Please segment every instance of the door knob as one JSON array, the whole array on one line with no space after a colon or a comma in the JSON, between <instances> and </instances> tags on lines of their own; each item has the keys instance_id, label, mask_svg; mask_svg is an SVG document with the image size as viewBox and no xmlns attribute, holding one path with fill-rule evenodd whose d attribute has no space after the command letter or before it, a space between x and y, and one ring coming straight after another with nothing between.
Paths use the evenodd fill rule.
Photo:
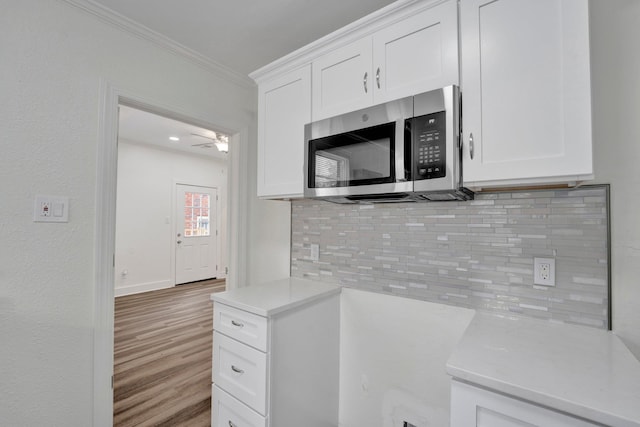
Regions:
<instances>
[{"instance_id":1,"label":"door knob","mask_svg":"<svg viewBox=\"0 0 640 427\"><path fill-rule=\"evenodd\" d=\"M183 241L179 240L178 239L177 244L181 244L182 242Z\"/></svg>"}]
</instances>

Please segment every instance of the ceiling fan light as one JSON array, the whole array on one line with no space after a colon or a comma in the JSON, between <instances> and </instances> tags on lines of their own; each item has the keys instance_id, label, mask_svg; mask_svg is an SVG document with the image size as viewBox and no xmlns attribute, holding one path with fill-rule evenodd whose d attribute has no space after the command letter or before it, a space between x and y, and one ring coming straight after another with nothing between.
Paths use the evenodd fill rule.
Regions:
<instances>
[{"instance_id":1,"label":"ceiling fan light","mask_svg":"<svg viewBox=\"0 0 640 427\"><path fill-rule=\"evenodd\" d=\"M214 143L218 150L221 152L227 153L228 151L228 142L218 141L217 141Z\"/></svg>"}]
</instances>

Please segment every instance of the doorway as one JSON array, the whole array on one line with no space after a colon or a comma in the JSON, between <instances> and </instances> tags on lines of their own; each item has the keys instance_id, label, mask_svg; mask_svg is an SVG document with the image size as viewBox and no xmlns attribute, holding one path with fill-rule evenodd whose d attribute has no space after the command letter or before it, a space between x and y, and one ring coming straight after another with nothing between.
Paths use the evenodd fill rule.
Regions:
<instances>
[{"instance_id":1,"label":"doorway","mask_svg":"<svg viewBox=\"0 0 640 427\"><path fill-rule=\"evenodd\" d=\"M94 249L95 265L94 273L95 293L94 313L93 414L93 425L97 427L110 427L113 422L113 390L114 288L113 284L117 275L114 266L115 244L117 166L118 150L118 105L126 105L210 128L213 121L193 113L194 109L184 109L152 99L142 97L137 93L119 87L103 80L100 91L102 101L100 105L98 139L96 187L96 212L95 216L96 230ZM248 147L251 133L249 123L228 117L216 121L225 126L231 136L229 142L229 201L227 205L228 231L227 249L229 270L226 281L227 288L234 288L244 281L246 258L239 256L246 251L246 226L248 219L242 196L248 191L246 180L241 179L241 172L248 167Z\"/></svg>"},{"instance_id":2,"label":"doorway","mask_svg":"<svg viewBox=\"0 0 640 427\"><path fill-rule=\"evenodd\" d=\"M116 188L115 254L114 259L115 278L113 283L116 306L114 348L114 408L117 412L116 425L128 425L126 420L134 416L136 425L146 425L162 412L164 417L174 418L173 410L196 411L205 416L211 374L198 367L211 365L211 333L204 333L212 318L203 321L202 316L211 305L207 293L213 291L207 286L193 303L183 297L208 284L201 280L218 278L220 286L225 287L228 186L228 164L226 152L218 149L216 143L229 138L222 131L198 126L124 104L119 106ZM160 408L156 406L158 396L172 396L176 387L169 378L175 378L182 390L197 390L196 399L184 409L175 404L179 399L170 399ZM201 333L197 337L200 349L197 353L177 335L187 335L184 325L195 320ZM185 377L167 374L179 369L183 358L190 359L197 374ZM153 372L145 378L156 383L151 393L148 388L130 385L141 383L139 376L144 372ZM123 320L124 305L134 313L133 320ZM170 292L158 315L157 302L166 292ZM174 291L176 285L197 282L180 288L180 299ZM156 337L156 342L144 342L149 335ZM143 353L134 352L142 346ZM137 333L141 329L147 333Z\"/></svg>"}]
</instances>

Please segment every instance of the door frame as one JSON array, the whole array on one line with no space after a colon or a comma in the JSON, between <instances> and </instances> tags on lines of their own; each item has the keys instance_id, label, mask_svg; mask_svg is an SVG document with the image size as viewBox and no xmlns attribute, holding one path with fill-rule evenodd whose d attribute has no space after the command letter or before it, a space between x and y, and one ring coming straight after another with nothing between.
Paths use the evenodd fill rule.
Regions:
<instances>
[{"instance_id":1,"label":"door frame","mask_svg":"<svg viewBox=\"0 0 640 427\"><path fill-rule=\"evenodd\" d=\"M231 134L228 163L227 242L227 256L229 271L227 278L227 287L232 289L243 283L246 273L246 261L239 255L246 252L246 238L247 218L246 209L240 208L246 204L247 184L240 173L246 170L248 154L249 130L247 123L233 123L222 118L215 124L193 114L189 110L141 95L133 91L121 88L102 78L100 82L100 104L96 161L95 243L94 250L94 279L93 370L93 427L110 427L113 423L113 391L112 387L114 339L114 277L117 166L118 106L122 104L206 128L220 128Z\"/></svg>"}]
</instances>

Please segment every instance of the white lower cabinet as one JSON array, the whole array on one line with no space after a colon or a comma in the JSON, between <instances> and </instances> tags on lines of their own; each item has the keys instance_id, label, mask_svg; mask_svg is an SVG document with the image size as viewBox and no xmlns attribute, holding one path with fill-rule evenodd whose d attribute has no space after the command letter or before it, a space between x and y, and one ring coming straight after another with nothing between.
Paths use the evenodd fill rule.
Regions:
<instances>
[{"instance_id":1,"label":"white lower cabinet","mask_svg":"<svg viewBox=\"0 0 640 427\"><path fill-rule=\"evenodd\" d=\"M267 318L260 316L222 304L217 304L214 311L214 323L216 331L259 350L263 352L267 352Z\"/></svg>"},{"instance_id":2,"label":"white lower cabinet","mask_svg":"<svg viewBox=\"0 0 640 427\"><path fill-rule=\"evenodd\" d=\"M260 415L218 387L214 385L212 387L212 427L267 427L266 418Z\"/></svg>"},{"instance_id":3,"label":"white lower cabinet","mask_svg":"<svg viewBox=\"0 0 640 427\"><path fill-rule=\"evenodd\" d=\"M267 362L267 354L257 350L215 331L213 341L214 366L213 368L216 384L230 393L261 414L266 416Z\"/></svg>"},{"instance_id":4,"label":"white lower cabinet","mask_svg":"<svg viewBox=\"0 0 640 427\"><path fill-rule=\"evenodd\" d=\"M453 380L451 386L451 427L533 427L537 426L544 427L595 427L600 425L559 412L528 402L497 393L465 383Z\"/></svg>"},{"instance_id":5,"label":"white lower cabinet","mask_svg":"<svg viewBox=\"0 0 640 427\"><path fill-rule=\"evenodd\" d=\"M308 298L308 290L288 283L274 288L273 293L253 297L251 287L212 296L214 303L212 424L215 427L338 427L339 351L339 296L334 287ZM263 316L249 311L253 308L246 304L247 299L259 307L263 303L270 305ZM272 302L278 299L278 291L288 303L284 306ZM235 294L240 302L234 307ZM224 299L223 304L215 298Z\"/></svg>"}]
</instances>

